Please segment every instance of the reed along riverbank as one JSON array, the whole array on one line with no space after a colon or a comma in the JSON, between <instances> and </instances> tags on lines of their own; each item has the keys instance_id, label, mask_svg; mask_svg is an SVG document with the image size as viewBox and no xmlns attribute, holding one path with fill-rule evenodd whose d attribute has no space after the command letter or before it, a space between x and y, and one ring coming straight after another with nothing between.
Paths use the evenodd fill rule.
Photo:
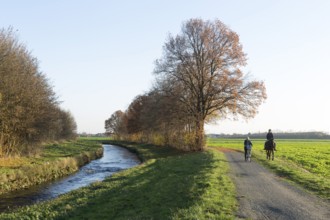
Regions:
<instances>
[{"instance_id":1,"label":"reed along riverbank","mask_svg":"<svg viewBox=\"0 0 330 220\"><path fill-rule=\"evenodd\" d=\"M40 154L32 157L0 158L0 194L28 187L65 176L75 172L82 166L92 160L99 158L103 155L103 149L100 142L85 140L77 140L51 144L47 145L41 150Z\"/></svg>"},{"instance_id":2,"label":"reed along riverbank","mask_svg":"<svg viewBox=\"0 0 330 220\"><path fill-rule=\"evenodd\" d=\"M144 161L141 165L118 173L102 182L95 183L90 186L82 188L61 196L51 201L44 202L19 209L12 213L1 214L0 219L18 219L22 218L33 219L113 219L234 219L234 213L236 209L235 187L228 176L228 164L224 156L221 152L210 150L204 152L186 153L180 152L173 149L148 145L143 145L120 143L121 145L136 151Z\"/></svg>"}]
</instances>

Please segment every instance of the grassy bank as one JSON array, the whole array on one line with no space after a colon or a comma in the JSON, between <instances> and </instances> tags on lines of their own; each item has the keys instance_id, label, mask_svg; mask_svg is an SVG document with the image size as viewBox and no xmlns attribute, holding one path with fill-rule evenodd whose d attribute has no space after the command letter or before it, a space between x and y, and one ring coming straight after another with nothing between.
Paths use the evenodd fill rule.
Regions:
<instances>
[{"instance_id":1,"label":"grassy bank","mask_svg":"<svg viewBox=\"0 0 330 220\"><path fill-rule=\"evenodd\" d=\"M212 150L196 153L183 153L169 148L155 147L148 145L125 145L132 150L135 150L144 161L142 165L118 173L102 182L95 183L88 187L83 188L61 196L54 200L19 209L14 213L0 214L0 219L80 219L234 219L233 214L236 208L236 201L233 184L227 175L228 166L222 153Z\"/></svg>"},{"instance_id":2,"label":"grassy bank","mask_svg":"<svg viewBox=\"0 0 330 220\"><path fill-rule=\"evenodd\" d=\"M81 140L68 142L50 144L44 147L39 155L35 157L26 157L4 158L0 158L0 194L18 189L24 188L61 177L62 176L75 172L78 168L92 160L101 157L103 153L103 149L99 143L93 141Z\"/></svg>"},{"instance_id":3,"label":"grassy bank","mask_svg":"<svg viewBox=\"0 0 330 220\"><path fill-rule=\"evenodd\" d=\"M275 161L269 161L265 159L265 153L263 149L264 140L252 140L253 144L253 157L261 163L272 170L280 176L288 180L298 184L304 188L326 199L330 200L330 140L276 140L277 146L277 150L275 153ZM237 149L243 151L243 140L235 139L222 139L210 138L208 141L208 146L223 147Z\"/></svg>"}]
</instances>

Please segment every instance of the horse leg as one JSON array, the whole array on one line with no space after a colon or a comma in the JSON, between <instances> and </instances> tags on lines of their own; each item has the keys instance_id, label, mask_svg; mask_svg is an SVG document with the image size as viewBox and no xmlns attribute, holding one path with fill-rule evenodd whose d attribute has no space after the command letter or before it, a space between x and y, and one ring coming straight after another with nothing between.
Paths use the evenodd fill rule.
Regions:
<instances>
[{"instance_id":1,"label":"horse leg","mask_svg":"<svg viewBox=\"0 0 330 220\"><path fill-rule=\"evenodd\" d=\"M272 160L274 160L274 150L270 151L272 152Z\"/></svg>"}]
</instances>

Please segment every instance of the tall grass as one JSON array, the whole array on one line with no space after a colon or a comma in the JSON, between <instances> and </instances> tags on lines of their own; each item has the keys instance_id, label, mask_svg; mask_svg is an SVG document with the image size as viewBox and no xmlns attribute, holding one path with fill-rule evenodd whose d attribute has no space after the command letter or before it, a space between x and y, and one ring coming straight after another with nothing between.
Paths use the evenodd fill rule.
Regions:
<instances>
[{"instance_id":1,"label":"tall grass","mask_svg":"<svg viewBox=\"0 0 330 220\"><path fill-rule=\"evenodd\" d=\"M83 165L94 159L101 157L103 153L103 149L99 143L83 140L85 141L63 142L65 143L47 145L43 150L41 155L39 157L19 158L2 158L0 159L2 166L0 166L0 194L11 191L24 188L61 177L72 173L78 170ZM17 162L15 165L13 161Z\"/></svg>"}]
</instances>

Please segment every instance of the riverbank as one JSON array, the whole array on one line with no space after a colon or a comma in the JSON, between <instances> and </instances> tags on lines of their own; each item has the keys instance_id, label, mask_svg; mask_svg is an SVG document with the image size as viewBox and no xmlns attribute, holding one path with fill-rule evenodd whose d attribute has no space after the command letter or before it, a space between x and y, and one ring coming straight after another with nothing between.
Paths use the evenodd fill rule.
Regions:
<instances>
[{"instance_id":1,"label":"riverbank","mask_svg":"<svg viewBox=\"0 0 330 220\"><path fill-rule=\"evenodd\" d=\"M79 168L92 160L99 158L103 155L103 149L100 143L94 141L82 140L75 141L70 141L59 143L55 143L47 145L41 151L40 155L33 157L0 158L0 195L4 193L28 187L48 181L50 181L70 174L76 172Z\"/></svg>"},{"instance_id":2,"label":"riverbank","mask_svg":"<svg viewBox=\"0 0 330 220\"><path fill-rule=\"evenodd\" d=\"M233 213L236 209L235 187L228 176L228 165L223 153L213 150L209 150L204 152L186 153L169 148L146 145L129 144L121 142L120 144L137 152L140 158L144 161L142 165L120 172L102 182L98 182L91 185L61 196L54 200L19 209L14 212L0 215L0 219L18 219L22 218L29 219L141 219L234 219Z\"/></svg>"}]
</instances>

